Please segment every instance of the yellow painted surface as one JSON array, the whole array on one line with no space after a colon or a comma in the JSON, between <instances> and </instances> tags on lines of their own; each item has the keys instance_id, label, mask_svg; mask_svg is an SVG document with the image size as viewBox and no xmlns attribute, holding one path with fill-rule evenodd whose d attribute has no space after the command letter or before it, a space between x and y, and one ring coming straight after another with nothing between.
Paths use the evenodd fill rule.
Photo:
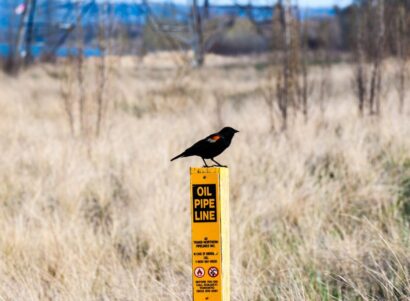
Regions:
<instances>
[{"instance_id":1,"label":"yellow painted surface","mask_svg":"<svg viewBox=\"0 0 410 301\"><path fill-rule=\"evenodd\" d=\"M228 168L212 167L214 168L191 168L190 172L191 176L191 214L192 236L192 263L193 297L193 301L229 301L230 297L229 260L230 256L229 249L229 172Z\"/></svg>"}]
</instances>

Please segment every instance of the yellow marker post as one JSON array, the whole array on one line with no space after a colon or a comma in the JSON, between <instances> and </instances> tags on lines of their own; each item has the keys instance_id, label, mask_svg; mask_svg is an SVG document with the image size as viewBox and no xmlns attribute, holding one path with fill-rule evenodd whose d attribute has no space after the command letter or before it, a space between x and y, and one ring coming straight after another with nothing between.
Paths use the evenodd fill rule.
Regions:
<instances>
[{"instance_id":1,"label":"yellow marker post","mask_svg":"<svg viewBox=\"0 0 410 301\"><path fill-rule=\"evenodd\" d=\"M213 168L191 168L190 172L191 176L190 180L191 202L192 247L192 268L193 290L193 301L230 301L230 285L229 262L230 258L229 241L229 168L211 167Z\"/></svg>"}]
</instances>

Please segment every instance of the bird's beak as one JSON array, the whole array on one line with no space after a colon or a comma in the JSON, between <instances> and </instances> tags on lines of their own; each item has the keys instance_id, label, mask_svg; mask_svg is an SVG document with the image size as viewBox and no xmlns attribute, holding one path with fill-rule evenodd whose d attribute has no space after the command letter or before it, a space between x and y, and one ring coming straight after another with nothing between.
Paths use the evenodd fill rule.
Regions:
<instances>
[{"instance_id":1,"label":"bird's beak","mask_svg":"<svg viewBox=\"0 0 410 301\"><path fill-rule=\"evenodd\" d=\"M239 133L239 131L237 130L235 130L235 133Z\"/></svg>"}]
</instances>

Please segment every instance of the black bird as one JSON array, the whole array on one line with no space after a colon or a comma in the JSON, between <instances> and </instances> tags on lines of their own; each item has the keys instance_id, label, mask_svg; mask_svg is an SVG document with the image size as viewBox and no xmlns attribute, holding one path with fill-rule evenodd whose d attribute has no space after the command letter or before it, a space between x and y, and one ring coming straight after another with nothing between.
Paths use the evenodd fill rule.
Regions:
<instances>
[{"instance_id":1,"label":"black bird","mask_svg":"<svg viewBox=\"0 0 410 301\"><path fill-rule=\"evenodd\" d=\"M219 166L226 167L214 160L214 156L215 157L221 154L224 150L230 146L233 137L235 133L240 132L230 127L224 127L220 132L212 134L205 138L197 142L189 148L182 153L175 157L170 160L172 161L182 157L197 156L201 157L205 165L205 167L209 167L204 159L210 159Z\"/></svg>"}]
</instances>

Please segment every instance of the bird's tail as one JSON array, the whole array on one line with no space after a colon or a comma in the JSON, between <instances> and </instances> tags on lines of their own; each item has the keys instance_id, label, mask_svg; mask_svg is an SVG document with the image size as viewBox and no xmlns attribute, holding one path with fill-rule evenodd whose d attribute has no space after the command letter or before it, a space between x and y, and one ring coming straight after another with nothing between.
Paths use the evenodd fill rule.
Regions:
<instances>
[{"instance_id":1,"label":"bird's tail","mask_svg":"<svg viewBox=\"0 0 410 301\"><path fill-rule=\"evenodd\" d=\"M185 156L185 153L182 153L178 155L170 160L171 161L173 161L177 159Z\"/></svg>"}]
</instances>

